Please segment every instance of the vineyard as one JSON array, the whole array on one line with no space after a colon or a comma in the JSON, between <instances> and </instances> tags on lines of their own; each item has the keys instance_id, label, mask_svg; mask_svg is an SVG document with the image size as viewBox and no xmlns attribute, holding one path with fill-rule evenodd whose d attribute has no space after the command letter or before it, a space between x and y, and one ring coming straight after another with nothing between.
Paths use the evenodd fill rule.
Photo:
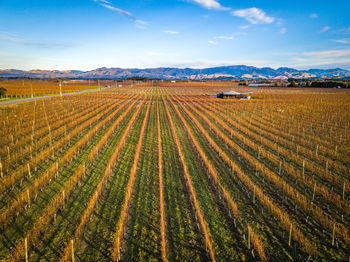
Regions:
<instances>
[{"instance_id":1,"label":"vineyard","mask_svg":"<svg viewBox=\"0 0 350 262\"><path fill-rule=\"evenodd\" d=\"M249 88L235 87L236 91L254 91L252 100L219 99L207 95L233 89L229 84L162 83L158 84L114 87L95 92L42 99L0 107L1 120L0 127L0 261L253 261L350 261L350 94L349 90L327 89ZM94 82L89 86L86 82L66 85L65 93L99 86ZM17 86L23 84L23 90L15 95L28 96L29 80L13 80ZM46 82L40 84L44 93L58 86L59 82Z\"/></svg>"},{"instance_id":2,"label":"vineyard","mask_svg":"<svg viewBox=\"0 0 350 262\"><path fill-rule=\"evenodd\" d=\"M125 81L118 83L113 80L62 80L54 79L50 80L44 79L45 80L31 79L6 79L4 80L0 79L0 88L4 88L6 91L6 96L10 98L17 98L39 96L49 95L56 94L72 93L84 90L102 88L108 86L122 86L128 84L130 85L130 81Z\"/></svg>"}]
</instances>

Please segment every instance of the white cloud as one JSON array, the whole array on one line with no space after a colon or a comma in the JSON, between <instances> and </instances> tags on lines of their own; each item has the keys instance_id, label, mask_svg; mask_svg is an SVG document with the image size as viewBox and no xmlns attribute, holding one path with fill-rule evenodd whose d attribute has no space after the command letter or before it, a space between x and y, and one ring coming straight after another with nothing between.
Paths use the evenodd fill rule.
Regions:
<instances>
[{"instance_id":1,"label":"white cloud","mask_svg":"<svg viewBox=\"0 0 350 262\"><path fill-rule=\"evenodd\" d=\"M289 60L288 66L296 68L308 68L312 67L327 68L332 68L336 67L345 68L350 68L350 49L346 49L342 50L328 50L312 52L295 53L285 54L292 56L287 59L284 59L285 62Z\"/></svg>"},{"instance_id":2,"label":"white cloud","mask_svg":"<svg viewBox=\"0 0 350 262\"><path fill-rule=\"evenodd\" d=\"M67 48L76 46L79 44L70 43L56 42L36 41L20 38L20 37L9 34L0 34L0 41L18 44L20 45L31 46L41 48Z\"/></svg>"},{"instance_id":3,"label":"white cloud","mask_svg":"<svg viewBox=\"0 0 350 262\"><path fill-rule=\"evenodd\" d=\"M148 25L148 22L141 20L137 19L136 18L135 23L136 28L142 29L146 29Z\"/></svg>"},{"instance_id":4,"label":"white cloud","mask_svg":"<svg viewBox=\"0 0 350 262\"><path fill-rule=\"evenodd\" d=\"M232 36L217 36L213 38L216 38L214 39L228 40L234 40L234 37Z\"/></svg>"},{"instance_id":5,"label":"white cloud","mask_svg":"<svg viewBox=\"0 0 350 262\"><path fill-rule=\"evenodd\" d=\"M61 58L57 58L45 55L43 56L30 54L30 55L23 54L9 53L4 53L0 52L0 69L9 69L11 68L21 70L41 69L46 70L67 70L67 65L71 65L72 61L68 59Z\"/></svg>"},{"instance_id":6,"label":"white cloud","mask_svg":"<svg viewBox=\"0 0 350 262\"><path fill-rule=\"evenodd\" d=\"M137 20L136 17L129 12L115 7L107 4L102 3L98 3L102 6L106 8L111 10L112 11L116 12L121 15L124 16L126 16L130 18L135 21Z\"/></svg>"},{"instance_id":7,"label":"white cloud","mask_svg":"<svg viewBox=\"0 0 350 262\"><path fill-rule=\"evenodd\" d=\"M214 0L191 0L194 2L200 5L205 8L210 9L211 9L227 10L229 9L222 6L221 5L218 1Z\"/></svg>"},{"instance_id":8,"label":"white cloud","mask_svg":"<svg viewBox=\"0 0 350 262\"><path fill-rule=\"evenodd\" d=\"M314 19L318 18L318 14L316 13L312 13L311 15L310 13L310 18Z\"/></svg>"},{"instance_id":9,"label":"white cloud","mask_svg":"<svg viewBox=\"0 0 350 262\"><path fill-rule=\"evenodd\" d=\"M258 66L263 66L270 65L274 62L266 60L265 60L190 60L186 61L176 61L170 62L168 61L164 63L157 63L157 66L167 66L183 68L189 67L192 68L206 68L222 66L240 65L255 66L260 67Z\"/></svg>"},{"instance_id":10,"label":"white cloud","mask_svg":"<svg viewBox=\"0 0 350 262\"><path fill-rule=\"evenodd\" d=\"M147 26L148 24L148 22L142 20L136 19L135 22L136 23L140 25L142 25Z\"/></svg>"},{"instance_id":11,"label":"white cloud","mask_svg":"<svg viewBox=\"0 0 350 262\"><path fill-rule=\"evenodd\" d=\"M336 31L342 34L349 34L350 32L350 27L346 27L348 28L343 28Z\"/></svg>"},{"instance_id":12,"label":"white cloud","mask_svg":"<svg viewBox=\"0 0 350 262\"><path fill-rule=\"evenodd\" d=\"M239 36L246 36L249 34L246 32L235 32L234 35Z\"/></svg>"},{"instance_id":13,"label":"white cloud","mask_svg":"<svg viewBox=\"0 0 350 262\"><path fill-rule=\"evenodd\" d=\"M281 28L280 30L280 34L285 34L287 31L287 29L285 28Z\"/></svg>"},{"instance_id":14,"label":"white cloud","mask_svg":"<svg viewBox=\"0 0 350 262\"><path fill-rule=\"evenodd\" d=\"M306 57L319 58L330 58L343 57L350 56L350 50L325 50L327 51L309 52L305 52L302 54Z\"/></svg>"},{"instance_id":15,"label":"white cloud","mask_svg":"<svg viewBox=\"0 0 350 262\"><path fill-rule=\"evenodd\" d=\"M213 45L217 45L219 43L217 42L212 40L208 40L208 43Z\"/></svg>"},{"instance_id":16,"label":"white cloud","mask_svg":"<svg viewBox=\"0 0 350 262\"><path fill-rule=\"evenodd\" d=\"M350 44L350 40L340 39L338 40L333 40L331 41L336 42L342 44Z\"/></svg>"},{"instance_id":17,"label":"white cloud","mask_svg":"<svg viewBox=\"0 0 350 262\"><path fill-rule=\"evenodd\" d=\"M310 61L305 63L294 64L290 65L297 68L308 68L313 67L332 68L336 67L345 68L350 68L350 58L345 58L347 59L326 59L314 61Z\"/></svg>"},{"instance_id":18,"label":"white cloud","mask_svg":"<svg viewBox=\"0 0 350 262\"><path fill-rule=\"evenodd\" d=\"M112 3L106 0L99 0L99 1L104 3L109 4L111 5ZM98 0L93 0L96 2L98 2Z\"/></svg>"},{"instance_id":19,"label":"white cloud","mask_svg":"<svg viewBox=\"0 0 350 262\"><path fill-rule=\"evenodd\" d=\"M262 10L258 8L252 7L254 8L243 9L232 11L231 14L235 16L243 18L250 22L252 24L262 24L267 23L267 24L271 23L275 21L275 18L267 16L265 12Z\"/></svg>"},{"instance_id":20,"label":"white cloud","mask_svg":"<svg viewBox=\"0 0 350 262\"><path fill-rule=\"evenodd\" d=\"M101 6L106 8L119 14L120 15L125 16L129 18L134 21L137 28L147 28L145 27L149 24L147 22L137 19L133 14L128 11L112 6L112 5L109 1L103 0L92 0L97 3Z\"/></svg>"},{"instance_id":21,"label":"white cloud","mask_svg":"<svg viewBox=\"0 0 350 262\"><path fill-rule=\"evenodd\" d=\"M7 34L0 34L0 40L8 42L19 43L25 43L27 42L23 39L19 38L19 37Z\"/></svg>"},{"instance_id":22,"label":"white cloud","mask_svg":"<svg viewBox=\"0 0 350 262\"><path fill-rule=\"evenodd\" d=\"M307 58L299 57L292 57L291 60L298 62L305 62L309 60Z\"/></svg>"},{"instance_id":23,"label":"white cloud","mask_svg":"<svg viewBox=\"0 0 350 262\"><path fill-rule=\"evenodd\" d=\"M245 30L249 28L249 25L244 25L240 26L240 29Z\"/></svg>"},{"instance_id":24,"label":"white cloud","mask_svg":"<svg viewBox=\"0 0 350 262\"><path fill-rule=\"evenodd\" d=\"M165 30L162 32L169 34L175 35L179 34L179 32L170 30Z\"/></svg>"},{"instance_id":25,"label":"white cloud","mask_svg":"<svg viewBox=\"0 0 350 262\"><path fill-rule=\"evenodd\" d=\"M332 28L330 26L327 26L323 27L320 31L320 33L324 33L330 30Z\"/></svg>"}]
</instances>

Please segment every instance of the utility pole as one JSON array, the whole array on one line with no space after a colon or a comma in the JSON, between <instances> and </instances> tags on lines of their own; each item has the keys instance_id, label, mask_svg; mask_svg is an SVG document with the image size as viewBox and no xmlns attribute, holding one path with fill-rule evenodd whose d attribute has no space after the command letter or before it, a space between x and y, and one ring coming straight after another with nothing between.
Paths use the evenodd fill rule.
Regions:
<instances>
[{"instance_id":1,"label":"utility pole","mask_svg":"<svg viewBox=\"0 0 350 262\"><path fill-rule=\"evenodd\" d=\"M32 83L30 84L31 88L31 98L33 98L33 94Z\"/></svg>"},{"instance_id":2,"label":"utility pole","mask_svg":"<svg viewBox=\"0 0 350 262\"><path fill-rule=\"evenodd\" d=\"M60 95L62 98L62 82L60 79L59 83L60 91Z\"/></svg>"}]
</instances>

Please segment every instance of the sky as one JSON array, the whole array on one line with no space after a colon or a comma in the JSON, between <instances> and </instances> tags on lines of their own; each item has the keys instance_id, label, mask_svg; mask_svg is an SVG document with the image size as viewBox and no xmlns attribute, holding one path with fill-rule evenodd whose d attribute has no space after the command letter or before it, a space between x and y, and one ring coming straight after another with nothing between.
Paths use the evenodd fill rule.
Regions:
<instances>
[{"instance_id":1,"label":"sky","mask_svg":"<svg viewBox=\"0 0 350 262\"><path fill-rule=\"evenodd\" d=\"M350 70L350 0L296 0L292 1L252 0L239 1L219 0L32 0L0 0L0 69L16 69L27 70L36 69L59 70L90 70L102 67L142 68L165 67L183 67L201 68L230 65L250 65L260 67L290 67L299 69L320 68L342 68Z\"/></svg>"}]
</instances>

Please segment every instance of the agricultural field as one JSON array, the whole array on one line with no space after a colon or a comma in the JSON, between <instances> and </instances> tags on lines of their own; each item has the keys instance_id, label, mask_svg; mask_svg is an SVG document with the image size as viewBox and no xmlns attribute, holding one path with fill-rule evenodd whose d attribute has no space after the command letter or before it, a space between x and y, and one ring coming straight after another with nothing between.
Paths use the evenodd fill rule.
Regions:
<instances>
[{"instance_id":1,"label":"agricultural field","mask_svg":"<svg viewBox=\"0 0 350 262\"><path fill-rule=\"evenodd\" d=\"M231 85L208 84L177 84L122 86L84 94L47 98L0 107L0 231L0 261L350 261L350 91L334 89L256 88L233 87L237 91L253 91L252 100L218 99L209 95L234 89Z\"/></svg>"},{"instance_id":2,"label":"agricultural field","mask_svg":"<svg viewBox=\"0 0 350 262\"><path fill-rule=\"evenodd\" d=\"M21 79L0 79L0 88L6 89L6 98L15 98L32 97L41 96L64 93L71 93L91 89L95 89L102 88L106 86L122 86L126 84L130 85L130 81L126 81L117 83L116 81L112 80L68 80L50 79L52 80L45 79L41 80L37 79L28 79L25 78Z\"/></svg>"}]
</instances>

